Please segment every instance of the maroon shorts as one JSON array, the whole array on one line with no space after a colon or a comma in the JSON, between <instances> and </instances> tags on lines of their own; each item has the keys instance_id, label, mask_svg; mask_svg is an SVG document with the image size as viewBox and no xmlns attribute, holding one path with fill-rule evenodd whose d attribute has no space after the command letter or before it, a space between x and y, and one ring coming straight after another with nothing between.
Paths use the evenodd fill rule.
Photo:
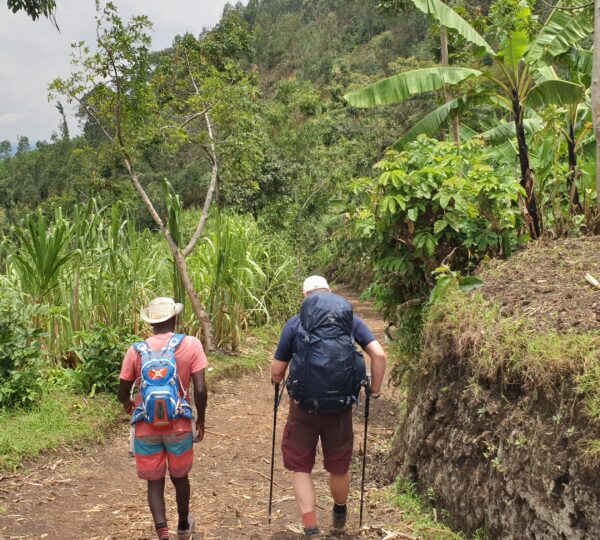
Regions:
<instances>
[{"instance_id":1,"label":"maroon shorts","mask_svg":"<svg viewBox=\"0 0 600 540\"><path fill-rule=\"evenodd\" d=\"M327 412L309 413L299 407L295 402L291 401L287 422L283 432L282 447L283 458L285 468L291 471L310 473L314 466L318 441L320 436L324 460L324 467L330 473L338 475L344 474L349 470L353 448L352 410L336 412Z\"/></svg>"}]
</instances>

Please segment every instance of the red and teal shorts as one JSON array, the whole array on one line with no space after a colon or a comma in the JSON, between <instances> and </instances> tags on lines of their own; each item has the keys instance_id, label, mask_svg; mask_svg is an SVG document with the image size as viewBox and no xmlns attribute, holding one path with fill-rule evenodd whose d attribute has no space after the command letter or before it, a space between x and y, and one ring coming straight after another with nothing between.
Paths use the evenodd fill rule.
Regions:
<instances>
[{"instance_id":1,"label":"red and teal shorts","mask_svg":"<svg viewBox=\"0 0 600 540\"><path fill-rule=\"evenodd\" d=\"M167 467L171 477L178 478L184 477L190 472L193 462L193 437L191 431L171 432L166 434L147 436L135 436L134 446L137 474L140 479L147 480L158 480L166 476Z\"/></svg>"}]
</instances>

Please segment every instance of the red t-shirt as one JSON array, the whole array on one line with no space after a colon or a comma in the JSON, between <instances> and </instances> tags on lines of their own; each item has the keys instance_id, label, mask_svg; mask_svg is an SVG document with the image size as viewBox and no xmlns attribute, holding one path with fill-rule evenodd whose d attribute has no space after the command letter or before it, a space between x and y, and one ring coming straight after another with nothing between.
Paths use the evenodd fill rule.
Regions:
<instances>
[{"instance_id":1,"label":"red t-shirt","mask_svg":"<svg viewBox=\"0 0 600 540\"><path fill-rule=\"evenodd\" d=\"M186 336L175 352L177 371L183 388L189 394L191 379L192 374L200 371L209 365L201 343L196 337ZM177 419L172 426L164 427L156 427L141 421L136 423L136 436L149 436L172 431L191 431L191 421L187 419ZM120 378L126 381L136 381L141 375L141 356L132 346L128 350L123 361ZM174 334L170 333L154 335L145 340L151 350L160 350L166 346L169 340ZM137 406L141 401L141 396L138 391L135 402Z\"/></svg>"}]
</instances>

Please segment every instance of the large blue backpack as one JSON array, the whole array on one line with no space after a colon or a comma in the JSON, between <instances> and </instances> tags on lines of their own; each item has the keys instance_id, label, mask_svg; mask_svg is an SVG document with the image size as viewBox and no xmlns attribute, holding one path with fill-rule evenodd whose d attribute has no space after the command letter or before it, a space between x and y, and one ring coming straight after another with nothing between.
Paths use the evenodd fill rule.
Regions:
<instances>
[{"instance_id":1,"label":"large blue backpack","mask_svg":"<svg viewBox=\"0 0 600 540\"><path fill-rule=\"evenodd\" d=\"M311 412L320 410L331 411L347 409L357 402L361 387L366 383L366 368L363 354L355 348L353 333L353 315L352 306L342 297L329 293L311 295L304 300L300 314L300 323L294 345L294 352L290 364L290 373L286 384L290 397L298 402L301 407Z\"/></svg>"},{"instance_id":2,"label":"large blue backpack","mask_svg":"<svg viewBox=\"0 0 600 540\"><path fill-rule=\"evenodd\" d=\"M157 426L169 426L177 419L182 418L192 419L192 409L186 398L186 392L182 387L177 371L175 352L185 337L183 334L175 334L169 340L166 346L158 351L152 351L146 342L139 342L133 345L134 349L141 355L141 375L138 381L138 389L141 395L141 404L133 411L132 424L142 421Z\"/></svg>"}]
</instances>

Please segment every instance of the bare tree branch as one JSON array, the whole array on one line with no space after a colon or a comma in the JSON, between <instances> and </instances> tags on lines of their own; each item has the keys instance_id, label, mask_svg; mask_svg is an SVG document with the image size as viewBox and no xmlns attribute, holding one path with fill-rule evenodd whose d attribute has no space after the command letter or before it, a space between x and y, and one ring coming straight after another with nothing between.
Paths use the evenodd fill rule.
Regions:
<instances>
[{"instance_id":1,"label":"bare tree branch","mask_svg":"<svg viewBox=\"0 0 600 540\"><path fill-rule=\"evenodd\" d=\"M218 177L218 164L214 136L211 122L208 113L204 113L210 144L210 150L209 154L211 158L212 164L211 180L204 204L200 220L196 229L190 241L183 251L184 257L187 257L192 251L203 233L208 216L213 196L216 188Z\"/></svg>"}]
</instances>

